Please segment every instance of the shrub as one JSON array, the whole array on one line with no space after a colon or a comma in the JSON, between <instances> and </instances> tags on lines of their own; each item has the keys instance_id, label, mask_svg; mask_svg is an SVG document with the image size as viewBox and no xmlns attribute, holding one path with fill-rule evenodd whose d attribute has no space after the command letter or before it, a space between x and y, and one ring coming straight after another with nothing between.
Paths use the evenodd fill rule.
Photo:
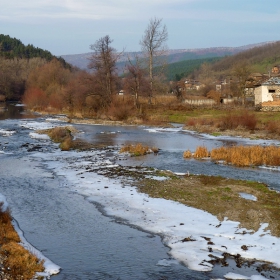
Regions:
<instances>
[{"instance_id":1,"label":"shrub","mask_svg":"<svg viewBox=\"0 0 280 280\"><path fill-rule=\"evenodd\" d=\"M268 123L267 121L266 130L270 133L275 133L280 134L279 122L273 121L269 121Z\"/></svg>"},{"instance_id":2,"label":"shrub","mask_svg":"<svg viewBox=\"0 0 280 280\"><path fill-rule=\"evenodd\" d=\"M221 130L225 130L230 129L230 130L235 129L239 126L243 127L250 130L255 130L257 124L257 120L255 114L250 114L246 111L244 111L239 114L232 114L232 112L228 112L220 121L219 126Z\"/></svg>"},{"instance_id":3,"label":"shrub","mask_svg":"<svg viewBox=\"0 0 280 280\"><path fill-rule=\"evenodd\" d=\"M196 126L197 122L197 120L193 118L189 119L187 122L187 126Z\"/></svg>"},{"instance_id":4,"label":"shrub","mask_svg":"<svg viewBox=\"0 0 280 280\"><path fill-rule=\"evenodd\" d=\"M32 87L33 88L29 88L24 94L23 98L23 102L28 108L37 109L43 109L47 107L48 105L48 98L46 93L42 90L38 88Z\"/></svg>"},{"instance_id":5,"label":"shrub","mask_svg":"<svg viewBox=\"0 0 280 280\"><path fill-rule=\"evenodd\" d=\"M255 130L257 124L257 120L255 114L250 114L246 111L245 111L239 116L238 120L240 125L252 131Z\"/></svg>"},{"instance_id":6,"label":"shrub","mask_svg":"<svg viewBox=\"0 0 280 280\"><path fill-rule=\"evenodd\" d=\"M124 121L128 119L133 113L135 108L134 109L133 101L131 98L122 96L115 96L113 99L111 104L107 112L108 116L114 120Z\"/></svg>"}]
</instances>

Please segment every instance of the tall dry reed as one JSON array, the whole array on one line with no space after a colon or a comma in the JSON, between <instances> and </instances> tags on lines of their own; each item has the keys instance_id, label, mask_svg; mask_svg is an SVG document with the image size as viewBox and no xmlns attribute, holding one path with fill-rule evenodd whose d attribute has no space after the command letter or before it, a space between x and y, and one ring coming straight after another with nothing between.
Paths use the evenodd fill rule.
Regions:
<instances>
[{"instance_id":1,"label":"tall dry reed","mask_svg":"<svg viewBox=\"0 0 280 280\"><path fill-rule=\"evenodd\" d=\"M209 157L209 153L208 149L204 146L198 146L194 154L194 157L197 158L202 158Z\"/></svg>"},{"instance_id":2,"label":"tall dry reed","mask_svg":"<svg viewBox=\"0 0 280 280\"><path fill-rule=\"evenodd\" d=\"M280 166L280 147L272 146L263 147L259 145L249 146L244 146L242 145L238 146L226 147L224 146L214 149L208 153L207 147L198 146L193 156L195 158L204 158L210 156L213 161L223 161L228 164L232 164L239 167L258 166L264 165L267 166ZM185 158L189 158L192 156L190 150L184 152L183 157Z\"/></svg>"},{"instance_id":3,"label":"tall dry reed","mask_svg":"<svg viewBox=\"0 0 280 280\"><path fill-rule=\"evenodd\" d=\"M120 153L128 152L129 153L133 156L137 156L146 155L146 154L154 152L156 155L158 152L158 148L154 147L151 148L140 143L139 143L135 145L133 145L131 144L123 146L120 150Z\"/></svg>"}]
</instances>

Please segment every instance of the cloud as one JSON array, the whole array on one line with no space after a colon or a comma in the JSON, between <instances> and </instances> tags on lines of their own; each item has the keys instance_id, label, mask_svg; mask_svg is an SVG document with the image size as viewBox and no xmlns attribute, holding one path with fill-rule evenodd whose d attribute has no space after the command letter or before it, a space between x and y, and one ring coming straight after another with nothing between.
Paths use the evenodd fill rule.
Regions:
<instances>
[{"instance_id":1,"label":"cloud","mask_svg":"<svg viewBox=\"0 0 280 280\"><path fill-rule=\"evenodd\" d=\"M82 0L78 1L72 0L47 0L41 1L27 0L23 1L19 0L0 0L1 6L0 17L11 20L19 21L25 19L39 18L43 19L52 18L97 19L115 19L120 18L129 19L144 18L148 15L152 15L164 10L165 7L171 5L169 0L121 0L118 1L108 0L103 1L99 0ZM172 0L172 6L179 4L186 4L196 1L194 0Z\"/></svg>"}]
</instances>

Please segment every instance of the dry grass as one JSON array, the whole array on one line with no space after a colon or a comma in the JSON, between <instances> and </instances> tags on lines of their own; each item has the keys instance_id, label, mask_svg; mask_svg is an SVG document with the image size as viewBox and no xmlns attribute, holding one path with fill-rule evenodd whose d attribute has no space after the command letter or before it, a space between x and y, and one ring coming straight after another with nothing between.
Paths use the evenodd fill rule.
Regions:
<instances>
[{"instance_id":1,"label":"dry grass","mask_svg":"<svg viewBox=\"0 0 280 280\"><path fill-rule=\"evenodd\" d=\"M251 229L257 231L262 223L269 223L268 227L275 236L280 236L280 222L279 218L280 212L279 207L280 197L280 193L268 189L266 185L257 182L236 180L213 176L197 175L186 176L173 178L168 180L160 181L149 179L145 179L139 183L139 190L148 194L152 197L163 198L177 201L186 205L206 211L218 217L219 221L223 221L226 216L231 220L240 222L240 227ZM257 197L257 201L246 200L239 195L241 191L253 195Z\"/></svg>"},{"instance_id":2,"label":"dry grass","mask_svg":"<svg viewBox=\"0 0 280 280\"><path fill-rule=\"evenodd\" d=\"M198 146L193 156L195 157L193 158L204 158L209 157L209 152L207 148L203 146Z\"/></svg>"},{"instance_id":3,"label":"dry grass","mask_svg":"<svg viewBox=\"0 0 280 280\"><path fill-rule=\"evenodd\" d=\"M216 161L222 160L226 162L226 163L230 163L237 166L258 166L262 165L271 166L280 166L280 147L272 146L265 147L259 146L236 146L232 147L222 147L211 150L211 158Z\"/></svg>"},{"instance_id":4,"label":"dry grass","mask_svg":"<svg viewBox=\"0 0 280 280\"><path fill-rule=\"evenodd\" d=\"M120 150L120 153L128 152L129 153L133 156L139 156L146 155L146 154L154 152L155 154L158 153L158 148L154 147L151 148L140 143L139 143L135 145L133 145L131 144L123 146Z\"/></svg>"},{"instance_id":5,"label":"dry grass","mask_svg":"<svg viewBox=\"0 0 280 280\"><path fill-rule=\"evenodd\" d=\"M4 260L4 267L7 268L9 267L8 273L10 278L15 280L19 279L28 280L32 279L35 275L36 272L40 272L44 271L43 262L24 248L19 244L20 239L11 222L12 218L9 211L0 211L0 240L1 248L0 252ZM1 204L0 209L2 209Z\"/></svg>"},{"instance_id":6,"label":"dry grass","mask_svg":"<svg viewBox=\"0 0 280 280\"><path fill-rule=\"evenodd\" d=\"M50 135L48 136L56 143L60 143L59 148L63 151L68 151L72 149L79 150L85 150L93 148L93 145L84 141L77 139L73 140L73 136L72 133L76 133L77 131L74 127L70 126L65 126L67 127L57 127L50 129L36 131L39 133L44 134Z\"/></svg>"},{"instance_id":7,"label":"dry grass","mask_svg":"<svg viewBox=\"0 0 280 280\"><path fill-rule=\"evenodd\" d=\"M194 155L188 150L183 153L183 158L191 158L192 156L195 158L205 158L210 156L213 161L223 161L228 164L232 164L240 167L259 166L263 165L270 166L280 166L280 147L272 146L263 147L258 145L254 146L237 146L227 147L223 146L218 148L216 148L209 152L206 147L201 146L197 147Z\"/></svg>"},{"instance_id":8,"label":"dry grass","mask_svg":"<svg viewBox=\"0 0 280 280\"><path fill-rule=\"evenodd\" d=\"M191 158L193 156L190 150L186 150L188 151L184 151L183 156L185 158Z\"/></svg>"}]
</instances>

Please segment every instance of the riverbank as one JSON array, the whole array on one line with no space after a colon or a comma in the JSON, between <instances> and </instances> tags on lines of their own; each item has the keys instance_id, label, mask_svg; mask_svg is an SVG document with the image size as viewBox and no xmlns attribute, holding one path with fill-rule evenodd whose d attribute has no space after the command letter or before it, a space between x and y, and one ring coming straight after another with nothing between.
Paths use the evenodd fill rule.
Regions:
<instances>
[{"instance_id":1,"label":"riverbank","mask_svg":"<svg viewBox=\"0 0 280 280\"><path fill-rule=\"evenodd\" d=\"M197 207L192 208L190 213L185 213L186 208L177 209L176 203L170 206L170 199L179 201L181 205L180 199L183 195L180 189L176 190L174 199L167 196L162 196L163 199L158 206L157 201L152 199L151 196L142 196L138 197L138 192L134 188L136 181L127 181L136 172L134 168L124 168L122 172L126 172L126 183L120 183L119 179L123 177L119 166L107 158L97 156L95 151L78 153L74 151L60 153L59 150L52 154L37 153L37 156L44 158L52 166L56 161L55 166L59 168L58 174L66 177L74 185L78 192L86 196L91 201L98 202L102 205L108 205L104 208L108 214L119 216L140 227L164 236L166 244L172 248L173 241L177 244L184 247L180 248L174 248L171 252L179 259L184 258L183 262L188 266L197 269L203 268L193 260L185 259L186 256L192 252L196 255L199 250L203 251L199 258L206 258L209 251L207 242L203 242L201 235L211 239L215 246L210 248L215 252L215 257L221 251L224 253L229 251L223 249L223 246L230 247L239 252L246 253L245 258L255 256L257 257L260 249L274 251L275 248L266 247L265 237L260 239L265 243L256 245L252 244L258 237L258 235L270 235L265 224L258 229L257 225L254 233L247 229L248 234L234 233L239 227L238 222L232 222L225 220L223 216L215 219L211 216L204 217L204 211L198 212L197 221L187 220L188 214L192 217L195 212L195 208L199 208L202 202L197 201ZM190 185L200 193L200 183L194 179L193 175L187 176L172 174L163 174L155 170L153 174L150 170L142 170L139 176L157 176L154 178L142 178L147 186L150 188L160 182L158 187L168 188L168 184L174 180L171 185L172 191L174 187L173 183L177 183L179 188L184 179L189 180L184 186ZM212 201L216 206L216 201L223 201L224 195L226 203L230 192L227 188L228 181L223 185L221 181L215 179L211 189L205 191L204 201ZM237 242L236 248L233 242L229 242L224 235L224 226L229 226L230 224L234 226L227 232L232 236L244 235L245 239L241 239L242 245ZM188 237L197 241L195 251L190 250L183 240ZM113 181L104 181L104 177L111 175L116 176ZM189 228L190 223L195 228L201 229L201 232L192 232ZM213 219L212 227L205 228L205 220L209 221ZM222 240L214 241L216 234L223 234ZM43 125L34 123L28 127L36 129ZM230 199L237 199L236 197L238 188L237 187ZM178 250L186 252L181 256L177 256ZM211 269L211 265L205 263L204 269ZM170 213L180 213L180 216L175 218ZM240 246L246 245L250 250L243 250ZM170 194L170 190L164 189L163 194ZM240 205L249 203L243 198ZM215 187L221 185L221 190L217 191ZM253 190L248 189L245 193L254 195L249 192ZM255 246L259 248L251 250L250 246ZM132 197L133 194L133 205L130 204ZM39 143L43 139L38 136ZM213 233L214 225L217 232ZM46 120L51 123L51 118ZM56 122L53 118L52 125ZM136 220L133 220L136 212ZM261 196L260 192L256 197ZM194 181L194 185L189 184ZM37 135L32 134L34 138ZM259 220L263 223L265 220ZM207 177L206 182L210 179Z\"/></svg>"},{"instance_id":2,"label":"riverbank","mask_svg":"<svg viewBox=\"0 0 280 280\"><path fill-rule=\"evenodd\" d=\"M212 263L224 258L222 254L228 254L232 256L238 256L238 262L246 263L245 260L257 260L270 263L269 267L276 270L280 267L276 255L269 257L268 252L275 251L276 246L269 244L271 240L275 244L279 242L277 238L270 235L279 236L279 225L276 221L278 214L278 204L279 197L277 193L261 183L234 180L213 176L194 175L190 174L179 175L156 170L126 167L122 169L119 165L107 163L103 167L76 157L70 152L71 161L65 153L65 164L71 162L71 167L67 164L67 169L79 171L82 181L72 175L65 170L60 174L69 178L76 185L82 184L83 188L82 193L91 201L106 205L105 210L107 214L120 217L144 229L162 234L167 245L172 249L170 253L193 269L209 271L213 268ZM104 181L99 176L107 177L114 181L106 181L106 186L102 186ZM196 241L195 245L185 244L178 244ZM184 254L193 255L195 259L190 259ZM133 185L137 185L138 191L135 192ZM144 196L138 195L139 191L143 192ZM118 180L118 178L122 178L122 185ZM89 183L94 182L94 189ZM159 206L157 199L162 199ZM175 200L181 204L173 204ZM189 229L190 224L195 231ZM188 208L181 208L183 204ZM80 152L78 157L83 157ZM192 220L194 213L196 218ZM209 225L205 224L206 219ZM134 178L131 182L129 178ZM122 199L118 199L120 195Z\"/></svg>"}]
</instances>

